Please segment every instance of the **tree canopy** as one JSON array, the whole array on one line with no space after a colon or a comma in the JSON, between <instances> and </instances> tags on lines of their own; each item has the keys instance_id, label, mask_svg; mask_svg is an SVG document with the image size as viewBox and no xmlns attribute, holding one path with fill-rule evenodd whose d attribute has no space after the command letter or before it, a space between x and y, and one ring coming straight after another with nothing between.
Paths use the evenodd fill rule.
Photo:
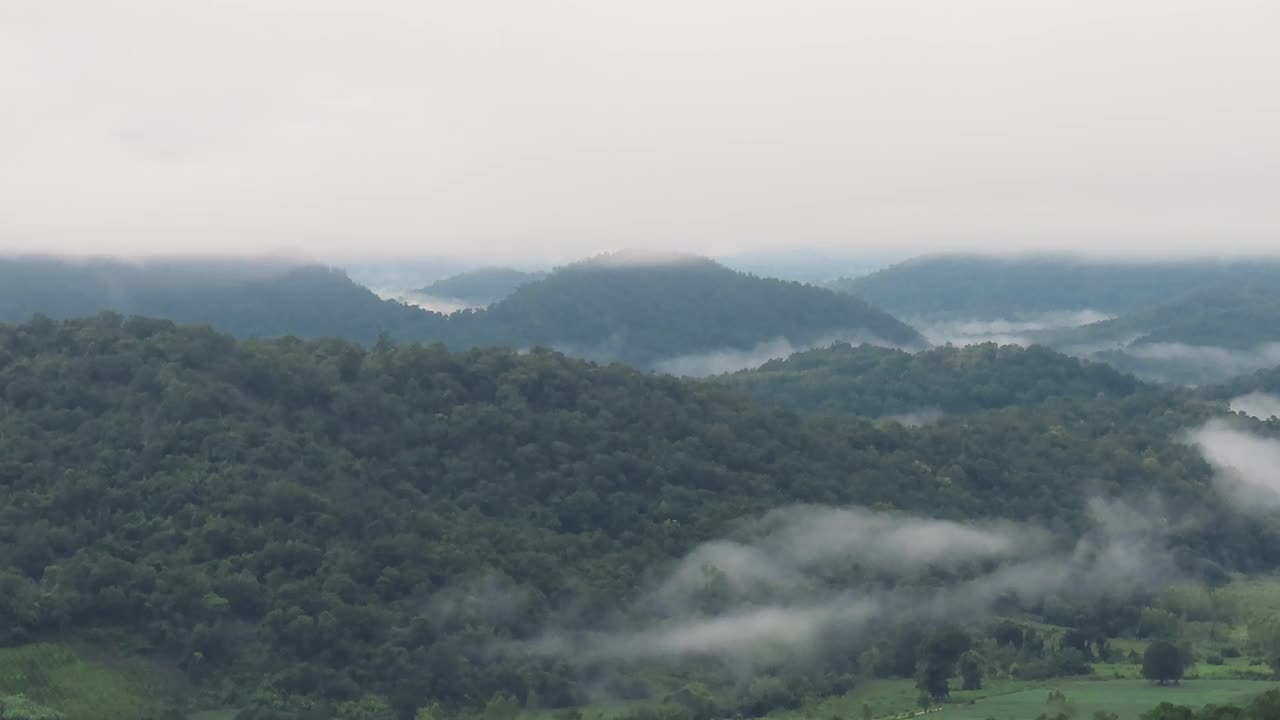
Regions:
<instances>
[{"instance_id":1,"label":"tree canopy","mask_svg":"<svg viewBox=\"0 0 1280 720\"><path fill-rule=\"evenodd\" d=\"M1154 640L1148 647L1143 656L1142 673L1144 677L1161 685L1171 682L1176 683L1182 678L1184 670L1184 663L1182 655L1177 646L1167 640Z\"/></svg>"},{"instance_id":2,"label":"tree canopy","mask_svg":"<svg viewBox=\"0 0 1280 720\"><path fill-rule=\"evenodd\" d=\"M786 359L770 361L760 368L717 377L715 381L752 396L765 404L807 414L847 414L877 417L932 411L953 414L1038 403L1053 398L1091 399L1101 395L1121 398L1135 393L1140 385L1135 379L1098 363L1089 363L1037 346L1026 349L990 343L959 348L947 346L916 353L865 345L856 347L846 344L795 354Z\"/></svg>"},{"instance_id":3,"label":"tree canopy","mask_svg":"<svg viewBox=\"0 0 1280 720\"><path fill-rule=\"evenodd\" d=\"M0 643L20 643L51 636L106 637L130 650L173 657L195 679L235 680L236 701L254 709L319 707L343 717L388 709L407 719L425 706L509 708L501 696L556 707L605 682L602 668L570 668L556 655L494 655L493 648L535 639L565 611L586 625L624 618L651 575L704 542L731 536L739 520L794 503L858 505L952 519L1003 518L1038 521L1067 535L1086 527L1089 497L1162 495L1171 508L1195 507L1200 524L1176 532L1169 541L1188 574L1206 567L1275 567L1280 561L1276 526L1223 512L1205 463L1177 437L1218 410L1183 393L1143 386L1124 396L1079 393L948 418L916 430L854 417L804 417L758 404L720 385L647 374L619 364L600 366L547 351L469 350L385 342L371 348L340 340L237 340L201 326L108 314L60 323L45 317L0 329L0 487ZM839 693L859 656L845 648L790 681L766 676L739 695L743 707L779 707L819 687ZM920 667L922 636L909 627L877 644L866 664L874 671L908 678ZM1047 655L1043 644L1005 634L1025 673L1076 672L1086 660L1078 650ZM923 676L932 690L967 648L952 636L935 635ZM865 577L865 568L832 568L840 577ZM704 708L697 688L675 698Z\"/></svg>"},{"instance_id":4,"label":"tree canopy","mask_svg":"<svg viewBox=\"0 0 1280 720\"><path fill-rule=\"evenodd\" d=\"M606 255L563 267L544 279L527 283L490 308L444 315L379 297L332 267L280 263L151 261L135 263L104 260L73 261L25 258L0 259L0 321L23 322L37 314L63 320L108 311L205 324L240 337L342 338L373 345L382 336L402 342L442 343L455 350L495 346L513 348L550 347L581 357L603 361L620 360L644 369L663 359L729 349L750 350L760 344L780 340L801 346L836 337L853 336L906 346L924 346L925 340L909 326L853 297L817 287L745 275L703 258L683 257L660 262L623 255Z\"/></svg>"},{"instance_id":5,"label":"tree canopy","mask_svg":"<svg viewBox=\"0 0 1280 720\"><path fill-rule=\"evenodd\" d=\"M1280 277L1280 263L1269 261L1220 262L1207 260L1119 262L1064 256L1005 257L966 255L937 255L912 259L865 276L841 281L834 285L902 317L1011 318L1026 314L1090 309L1115 314L1136 312L1201 291L1231 288L1247 284L1274 284Z\"/></svg>"}]
</instances>

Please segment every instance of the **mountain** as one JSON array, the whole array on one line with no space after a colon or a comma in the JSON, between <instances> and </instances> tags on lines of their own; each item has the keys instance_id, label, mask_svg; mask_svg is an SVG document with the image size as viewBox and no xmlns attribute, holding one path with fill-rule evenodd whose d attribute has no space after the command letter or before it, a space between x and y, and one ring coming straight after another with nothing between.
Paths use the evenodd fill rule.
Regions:
<instances>
[{"instance_id":1,"label":"mountain","mask_svg":"<svg viewBox=\"0 0 1280 720\"><path fill-rule=\"evenodd\" d=\"M886 267L902 260L902 256L892 256L806 249L787 249L785 250L745 252L716 256L717 261L733 269L755 275L803 282L823 286L838 279L863 275Z\"/></svg>"},{"instance_id":2,"label":"mountain","mask_svg":"<svg viewBox=\"0 0 1280 720\"><path fill-rule=\"evenodd\" d=\"M1044 335L1057 345L1153 344L1172 343L1223 348L1231 350L1250 350L1267 343L1280 343L1280 291L1277 286L1249 285L1195 292L1148 309L1126 314L1114 319Z\"/></svg>"},{"instance_id":3,"label":"mountain","mask_svg":"<svg viewBox=\"0 0 1280 720\"><path fill-rule=\"evenodd\" d=\"M644 368L674 357L729 350L747 351L769 341L782 340L795 347L847 337L917 348L926 344L918 333L890 315L854 297L795 282L757 277L733 271L709 259L693 256L656 256L629 252L602 256L560 268L543 280L525 285L497 304L470 317L476 334L468 340L477 345L476 338L499 338L518 346L549 346L591 359L619 359Z\"/></svg>"},{"instance_id":4,"label":"mountain","mask_svg":"<svg viewBox=\"0 0 1280 720\"><path fill-rule=\"evenodd\" d=\"M242 337L342 337L366 343L376 342L381 331L395 337L427 340L444 337L448 333L446 317L402 304L383 300L336 269L320 265L239 260L158 260L133 262L104 259L71 260L27 257L0 259L0 321L21 322L39 313L55 319L91 316L103 311L161 317L180 322L205 324Z\"/></svg>"},{"instance_id":5,"label":"mountain","mask_svg":"<svg viewBox=\"0 0 1280 720\"><path fill-rule=\"evenodd\" d=\"M766 405L805 414L846 414L873 417L895 416L906 421L1013 406L1039 403L1054 398L1092 399L1099 396L1126 397L1138 391L1141 383L1102 364L1086 362L1037 345L1026 349L989 343L958 348L951 345L913 354L893 349L842 344L792 355L786 359L770 361L759 368L717 377L713 381L751 396Z\"/></svg>"},{"instance_id":6,"label":"mountain","mask_svg":"<svg viewBox=\"0 0 1280 720\"><path fill-rule=\"evenodd\" d=\"M1095 358L1147 378L1186 384L1216 383L1231 377L1280 364L1280 293L1270 284L1249 283L1233 287L1198 291L1147 309L1126 314L1113 319L1074 328L1032 333L1033 338L1071 352Z\"/></svg>"},{"instance_id":7,"label":"mountain","mask_svg":"<svg viewBox=\"0 0 1280 720\"><path fill-rule=\"evenodd\" d=\"M470 306L483 307L504 299L521 286L545 278L546 272L526 272L504 267L485 267L468 271L439 280L415 291L417 293L428 296L458 300Z\"/></svg>"},{"instance_id":8,"label":"mountain","mask_svg":"<svg viewBox=\"0 0 1280 720\"><path fill-rule=\"evenodd\" d=\"M647 369L663 359L731 349L749 351L763 343L780 342L796 346L851 337L916 347L925 343L911 327L851 296L796 283L753 277L697 257L659 257L623 253L595 258L558 269L546 278L520 286L508 297L487 309L443 315L379 297L351 281L342 271L324 266L241 262L66 260L20 258L0 260L0 321L22 321L39 312L55 319L88 316L103 311L161 317L181 322L203 323L241 337L340 337L370 344L385 336L400 342L443 343L457 349L485 346L526 347L547 346L598 361L622 361Z\"/></svg>"},{"instance_id":9,"label":"mountain","mask_svg":"<svg viewBox=\"0 0 1280 720\"><path fill-rule=\"evenodd\" d=\"M1198 291L1280 280L1280 263L1273 261L1215 261L1211 260L1119 261L1062 256L999 257L989 256L945 255L916 258L862 277L838 282L836 288L852 293L892 313L907 318L929 317L1010 319L1033 314L1089 310L1117 314L1139 311Z\"/></svg>"}]
</instances>

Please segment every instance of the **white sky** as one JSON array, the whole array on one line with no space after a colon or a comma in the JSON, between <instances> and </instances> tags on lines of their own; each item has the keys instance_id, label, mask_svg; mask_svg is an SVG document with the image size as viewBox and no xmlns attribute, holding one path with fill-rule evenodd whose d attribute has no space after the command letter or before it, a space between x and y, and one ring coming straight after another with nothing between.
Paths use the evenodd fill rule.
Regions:
<instances>
[{"instance_id":1,"label":"white sky","mask_svg":"<svg viewBox=\"0 0 1280 720\"><path fill-rule=\"evenodd\" d=\"M1229 0L355 0L0 0L0 249L119 254L297 249L321 258L428 255L559 260L624 246L721 254L791 246L876 252L951 249L1069 249L1103 252L1254 252L1280 250L1280 2Z\"/></svg>"}]
</instances>

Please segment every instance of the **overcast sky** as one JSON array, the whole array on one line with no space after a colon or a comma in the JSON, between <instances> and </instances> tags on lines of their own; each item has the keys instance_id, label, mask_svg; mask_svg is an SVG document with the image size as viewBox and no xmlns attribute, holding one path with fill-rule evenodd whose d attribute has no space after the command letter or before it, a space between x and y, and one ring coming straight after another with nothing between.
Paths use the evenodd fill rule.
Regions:
<instances>
[{"instance_id":1,"label":"overcast sky","mask_svg":"<svg viewBox=\"0 0 1280 720\"><path fill-rule=\"evenodd\" d=\"M949 249L1228 252L1280 251L1280 2L1229 0L576 0L0 0L0 250L148 253L297 249L323 259L437 254L558 260L619 247L689 250L712 254L793 246L871 252Z\"/></svg>"}]
</instances>

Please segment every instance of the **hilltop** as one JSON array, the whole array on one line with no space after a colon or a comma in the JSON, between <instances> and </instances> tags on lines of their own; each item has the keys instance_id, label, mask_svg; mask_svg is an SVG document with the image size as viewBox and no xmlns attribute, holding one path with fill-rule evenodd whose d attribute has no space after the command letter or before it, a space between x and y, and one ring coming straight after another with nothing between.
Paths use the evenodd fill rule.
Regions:
<instances>
[{"instance_id":1,"label":"hilltop","mask_svg":"<svg viewBox=\"0 0 1280 720\"><path fill-rule=\"evenodd\" d=\"M21 322L39 313L55 319L90 316L103 311L159 317L186 323L200 323L242 337L337 337L370 344L383 337L399 342L442 343L457 350L472 347L551 347L595 361L622 361L645 369L664 359L728 349L749 350L762 343L782 341L798 346L852 337L905 346L923 346L924 340L909 326L853 297L805 285L740 274L705 258L618 253L594 258L557 269L546 278L521 285L509 296L489 308L444 315L380 298L338 269L317 265L176 261L128 262L109 260L80 261L21 258L0 260L0 321Z\"/></svg>"},{"instance_id":2,"label":"hilltop","mask_svg":"<svg viewBox=\"0 0 1280 720\"><path fill-rule=\"evenodd\" d=\"M1054 398L1092 399L1099 396L1126 397L1138 391L1141 385L1132 376L1124 375L1103 364L1086 362L1037 345L1026 349L990 343L959 348L947 346L913 354L892 349L842 344L824 349L817 349L766 363L760 368L717 377L714 381L747 394L768 405L806 414L847 414L871 417L948 415L1037 403Z\"/></svg>"},{"instance_id":3,"label":"hilltop","mask_svg":"<svg viewBox=\"0 0 1280 720\"><path fill-rule=\"evenodd\" d=\"M428 340L447 334L445 317L396 302L383 300L336 268L285 261L221 260L165 260L127 261L102 258L78 260L30 257L0 258L0 322L24 322L38 313L57 320L90 316L106 311L165 318L176 322L205 324L240 337L341 337L364 343L374 343L382 332L397 337Z\"/></svg>"},{"instance_id":4,"label":"hilltop","mask_svg":"<svg viewBox=\"0 0 1280 720\"><path fill-rule=\"evenodd\" d=\"M796 347L853 336L870 341L913 347L924 346L924 339L912 328L858 298L795 282L758 277L734 271L703 257L620 253L602 256L559 268L545 279L522 286L509 297L473 317L476 329L490 338L504 338L519 345L544 345L592 359L618 359L642 367L677 356L729 349L748 350L761 343L782 339Z\"/></svg>"},{"instance_id":5,"label":"hilltop","mask_svg":"<svg viewBox=\"0 0 1280 720\"><path fill-rule=\"evenodd\" d=\"M428 296L456 300L471 306L480 307L490 305L507 297L521 286L545 278L548 273L542 272L528 272L502 267L485 267L467 271L438 280L413 292Z\"/></svg>"},{"instance_id":6,"label":"hilltop","mask_svg":"<svg viewBox=\"0 0 1280 720\"><path fill-rule=\"evenodd\" d=\"M1156 261L1123 260L1115 261L1067 256L1011 256L940 255L916 258L858 278L840 281L833 286L906 318L933 317L1005 319L1040 313L1091 310L1112 314L1135 312L1199 291L1254 282L1271 282L1280 279L1280 263L1273 261L1168 260Z\"/></svg>"}]
</instances>

